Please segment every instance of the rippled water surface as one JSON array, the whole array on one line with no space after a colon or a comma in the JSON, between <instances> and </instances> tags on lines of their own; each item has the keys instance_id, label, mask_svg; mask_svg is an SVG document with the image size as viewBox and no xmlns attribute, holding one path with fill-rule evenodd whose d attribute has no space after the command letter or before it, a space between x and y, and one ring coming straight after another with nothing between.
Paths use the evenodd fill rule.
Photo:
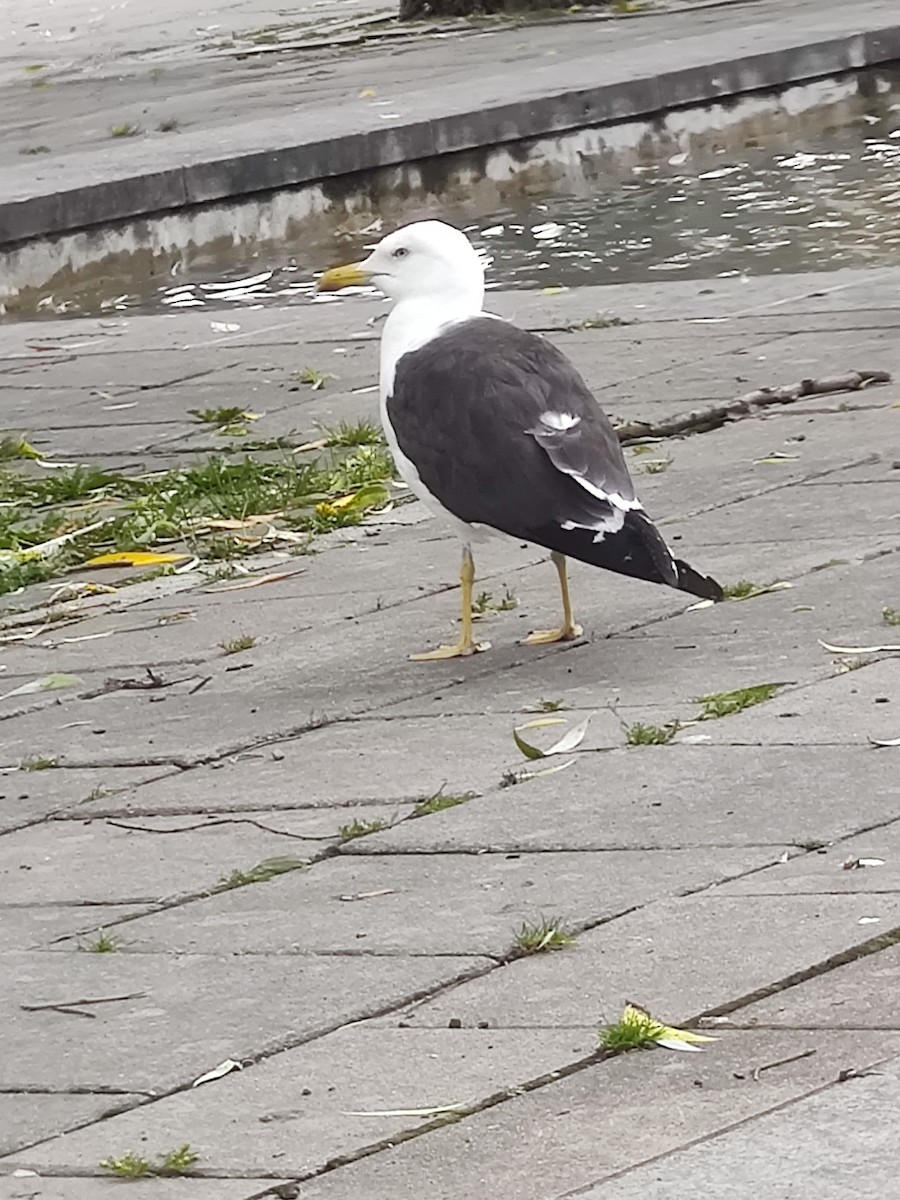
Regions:
<instances>
[{"instance_id":1,"label":"rippled water surface","mask_svg":"<svg viewBox=\"0 0 900 1200\"><path fill-rule=\"evenodd\" d=\"M48 314L206 307L213 310L269 305L312 293L315 273L330 264L355 257L383 231L423 215L440 215L461 225L491 257L490 287L529 288L642 281L679 276L704 277L900 264L900 74L862 74L790 90L779 97L745 98L734 104L670 115L658 122L579 132L514 150L500 149L480 158L458 155L437 184L423 170L415 183L415 166L374 186L356 180L356 194L337 203L329 196L297 218L297 194L255 201L258 214L234 208L251 234L211 253L193 230L189 247L163 261L157 246L154 270L142 281L123 275L55 289L33 307ZM268 229L268 242L256 238L256 229Z\"/></svg>"}]
</instances>

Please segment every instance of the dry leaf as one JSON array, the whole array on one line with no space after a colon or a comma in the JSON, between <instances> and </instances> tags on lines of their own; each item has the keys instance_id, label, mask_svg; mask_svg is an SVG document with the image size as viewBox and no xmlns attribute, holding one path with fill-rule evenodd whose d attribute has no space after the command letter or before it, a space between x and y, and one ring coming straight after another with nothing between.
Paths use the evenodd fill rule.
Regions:
<instances>
[{"instance_id":1,"label":"dry leaf","mask_svg":"<svg viewBox=\"0 0 900 1200\"><path fill-rule=\"evenodd\" d=\"M465 1111L469 1105L463 1103L417 1109L404 1109L342 1112L341 1115L363 1117L415 1117L428 1118L453 1113Z\"/></svg>"},{"instance_id":2,"label":"dry leaf","mask_svg":"<svg viewBox=\"0 0 900 1200\"><path fill-rule=\"evenodd\" d=\"M228 584L214 588L204 589L209 594L215 594L240 590L257 587L269 583L289 578L305 572L306 567L299 570L276 572L248 579L238 583Z\"/></svg>"},{"instance_id":3,"label":"dry leaf","mask_svg":"<svg viewBox=\"0 0 900 1200\"><path fill-rule=\"evenodd\" d=\"M215 1067L194 1080L191 1086L195 1087L222 1077L235 1070L243 1070L243 1064L237 1060L227 1059Z\"/></svg>"},{"instance_id":4,"label":"dry leaf","mask_svg":"<svg viewBox=\"0 0 900 1200\"><path fill-rule=\"evenodd\" d=\"M882 645L850 647L833 645L817 639L819 644L829 653L845 655L867 654L885 652L900 652L900 645Z\"/></svg>"},{"instance_id":5,"label":"dry leaf","mask_svg":"<svg viewBox=\"0 0 900 1200\"><path fill-rule=\"evenodd\" d=\"M34 680L20 686L0 696L0 701L11 697L63 689L83 683L81 678L71 674L55 673Z\"/></svg>"},{"instance_id":6,"label":"dry leaf","mask_svg":"<svg viewBox=\"0 0 900 1200\"><path fill-rule=\"evenodd\" d=\"M529 722L513 730L513 736L517 746L525 757L533 760L570 752L576 748L584 739L592 714L589 714L585 719L571 729L549 748L544 751L521 738L521 730L536 728L565 723L562 718L544 718Z\"/></svg>"},{"instance_id":7,"label":"dry leaf","mask_svg":"<svg viewBox=\"0 0 900 1200\"><path fill-rule=\"evenodd\" d=\"M238 323L227 323L215 321L211 321L210 324L211 328L214 332L225 333L240 332L241 327Z\"/></svg>"},{"instance_id":8,"label":"dry leaf","mask_svg":"<svg viewBox=\"0 0 900 1200\"><path fill-rule=\"evenodd\" d=\"M131 566L136 567L167 564L181 562L191 556L185 553L164 553L137 551L125 551L123 552L112 552L96 556L86 561L85 566L92 567L119 566Z\"/></svg>"},{"instance_id":9,"label":"dry leaf","mask_svg":"<svg viewBox=\"0 0 900 1200\"><path fill-rule=\"evenodd\" d=\"M900 746L900 738L888 740L882 740L874 739L870 737L869 741L873 746L885 748L888 747L895 747Z\"/></svg>"}]
</instances>

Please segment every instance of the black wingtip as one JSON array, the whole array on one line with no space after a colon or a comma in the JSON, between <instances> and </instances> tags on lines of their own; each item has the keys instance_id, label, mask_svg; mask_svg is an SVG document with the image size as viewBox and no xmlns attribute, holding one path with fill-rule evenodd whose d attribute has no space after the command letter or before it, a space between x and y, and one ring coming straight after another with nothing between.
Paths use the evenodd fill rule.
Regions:
<instances>
[{"instance_id":1,"label":"black wingtip","mask_svg":"<svg viewBox=\"0 0 900 1200\"><path fill-rule=\"evenodd\" d=\"M702 575L683 561L675 559L675 563L678 573L678 588L693 595L718 602L725 600L725 593L717 581L708 576Z\"/></svg>"}]
</instances>

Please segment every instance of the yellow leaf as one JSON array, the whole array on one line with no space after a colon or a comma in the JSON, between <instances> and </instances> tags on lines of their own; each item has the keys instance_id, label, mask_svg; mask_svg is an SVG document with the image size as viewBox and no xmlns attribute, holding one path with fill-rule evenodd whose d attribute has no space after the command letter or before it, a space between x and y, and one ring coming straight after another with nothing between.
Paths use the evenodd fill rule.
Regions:
<instances>
[{"instance_id":1,"label":"yellow leaf","mask_svg":"<svg viewBox=\"0 0 900 1200\"><path fill-rule=\"evenodd\" d=\"M557 285L543 287L541 294L547 296L554 296L562 293L568 289L565 287Z\"/></svg>"},{"instance_id":2,"label":"yellow leaf","mask_svg":"<svg viewBox=\"0 0 900 1200\"><path fill-rule=\"evenodd\" d=\"M375 97L377 93L374 88L363 88L359 93L359 98L370 98Z\"/></svg>"},{"instance_id":3,"label":"yellow leaf","mask_svg":"<svg viewBox=\"0 0 900 1200\"><path fill-rule=\"evenodd\" d=\"M137 567L168 564L182 561L190 557L187 553L162 553L138 551L109 552L89 559L84 565L91 567L120 566L133 566Z\"/></svg>"}]
</instances>

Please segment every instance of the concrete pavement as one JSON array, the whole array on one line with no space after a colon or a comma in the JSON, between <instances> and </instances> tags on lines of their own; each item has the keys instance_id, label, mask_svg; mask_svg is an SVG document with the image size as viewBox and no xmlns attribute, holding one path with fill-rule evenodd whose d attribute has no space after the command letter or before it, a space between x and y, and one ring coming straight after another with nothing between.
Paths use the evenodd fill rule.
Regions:
<instances>
[{"instance_id":1,"label":"concrete pavement","mask_svg":"<svg viewBox=\"0 0 900 1200\"><path fill-rule=\"evenodd\" d=\"M891 0L865 0L852 6L808 0L678 4L609 19L609 13L579 13L551 22L494 21L395 29L390 6L367 7L358 0L301 3L275 12L259 0L184 15L183 5L98 7L81 0L64 5L13 0L11 25L1 46L0 101L7 117L0 141L0 247L199 204L326 180L325 194L355 172L641 116L892 61L900 54L900 29ZM360 47L361 36L379 38Z\"/></svg>"},{"instance_id":2,"label":"concrete pavement","mask_svg":"<svg viewBox=\"0 0 900 1200\"><path fill-rule=\"evenodd\" d=\"M311 556L250 558L242 591L197 569L51 603L58 581L2 598L0 693L54 672L78 675L77 687L0 699L0 1149L0 1198L100 1200L118 1190L98 1163L132 1152L153 1164L187 1142L198 1156L186 1179L144 1178L132 1191L147 1200L246 1200L266 1194L325 1200L481 1200L487 1187L520 1200L682 1195L698 1185L724 1198L890 1194L895 1169L883 1134L897 1111L900 794L895 749L871 745L898 737L898 653L871 649L900 641L881 613L898 607L900 389L897 384L814 398L628 456L645 502L684 557L724 581L792 586L695 611L685 596L575 566L572 589L586 639L570 648L521 648L516 638L556 615L555 576L537 554L498 542L476 560L492 651L465 663L408 664L405 654L448 635L456 618L458 547L415 503L318 541ZM0 427L20 430L49 457L131 471L202 461L226 439L198 428L187 410L211 403L263 411L264 435L301 444L324 422L374 415L373 300L241 313L226 335L201 314L0 327ZM571 354L608 410L627 420L702 407L752 388L862 368L900 372L900 273L884 271L492 296L496 309L548 334ZM616 1020L628 999L675 1024L702 1021L717 1040L693 1056L657 1048L598 1060L598 1025ZM592 715L569 769L532 778L511 734L543 707L570 725ZM772 698L730 716L698 722L698 696L777 682ZM565 949L523 956L515 934L545 917L559 917L575 936ZM669 745L627 745L626 727L684 722ZM291 373L310 365L337 376L322 389L292 391ZM138 680L150 668L167 686L96 693L109 678ZM229 1058L243 1068L194 1088L191 1083ZM582 329L598 311L635 324ZM247 651L225 654L223 639L254 635ZM74 578L114 583L116 574L81 572ZM546 746L556 729L524 733Z\"/></svg>"}]
</instances>

